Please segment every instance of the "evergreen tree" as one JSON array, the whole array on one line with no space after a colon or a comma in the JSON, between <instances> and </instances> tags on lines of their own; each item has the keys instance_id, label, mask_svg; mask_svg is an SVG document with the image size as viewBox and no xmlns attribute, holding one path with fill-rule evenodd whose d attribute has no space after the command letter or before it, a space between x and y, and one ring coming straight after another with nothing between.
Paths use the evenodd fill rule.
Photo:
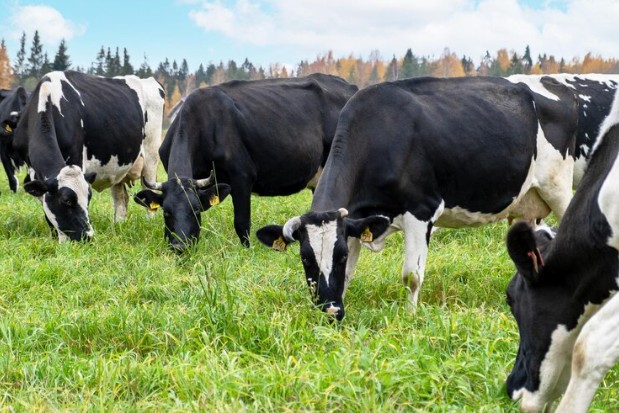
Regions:
<instances>
[{"instance_id":1,"label":"evergreen tree","mask_svg":"<svg viewBox=\"0 0 619 413\"><path fill-rule=\"evenodd\" d=\"M47 52L45 52L44 55L42 64L40 72L41 76L42 76L54 70L52 62L49 60Z\"/></svg>"},{"instance_id":2,"label":"evergreen tree","mask_svg":"<svg viewBox=\"0 0 619 413\"><path fill-rule=\"evenodd\" d=\"M153 76L153 72L148 63L147 57L148 56L144 55L144 60L139 69L136 73L137 76L141 78L147 78Z\"/></svg>"},{"instance_id":3,"label":"evergreen tree","mask_svg":"<svg viewBox=\"0 0 619 413\"><path fill-rule=\"evenodd\" d=\"M54 59L52 67L53 70L57 70L62 71L69 69L71 63L67 54L67 50L66 43L64 39L62 39L59 45L59 47Z\"/></svg>"},{"instance_id":4,"label":"evergreen tree","mask_svg":"<svg viewBox=\"0 0 619 413\"><path fill-rule=\"evenodd\" d=\"M216 66L212 63L210 63L207 67L206 72L206 76L205 80L208 85L212 85L213 83L214 77L217 70Z\"/></svg>"},{"instance_id":5,"label":"evergreen tree","mask_svg":"<svg viewBox=\"0 0 619 413\"><path fill-rule=\"evenodd\" d=\"M179 82L183 82L186 80L187 76L189 73L189 68L186 59L183 59L180 67L178 70L177 74L177 78Z\"/></svg>"},{"instance_id":6,"label":"evergreen tree","mask_svg":"<svg viewBox=\"0 0 619 413\"><path fill-rule=\"evenodd\" d=\"M195 81L195 88L198 88L202 86L202 83L207 84L207 79L206 72L202 63L201 65L200 63L199 67L195 73L194 79Z\"/></svg>"},{"instance_id":7,"label":"evergreen tree","mask_svg":"<svg viewBox=\"0 0 619 413\"><path fill-rule=\"evenodd\" d=\"M94 70L94 74L95 74L99 76L103 76L105 74L106 68L106 61L105 56L106 58L105 50L103 46L101 46L101 48L97 55L96 60L96 67Z\"/></svg>"},{"instance_id":8,"label":"evergreen tree","mask_svg":"<svg viewBox=\"0 0 619 413\"><path fill-rule=\"evenodd\" d=\"M525 52L522 58L522 61L523 73L528 74L530 74L531 70L533 66L533 62L532 60L529 46L527 45L525 49Z\"/></svg>"},{"instance_id":9,"label":"evergreen tree","mask_svg":"<svg viewBox=\"0 0 619 413\"><path fill-rule=\"evenodd\" d=\"M25 51L26 35L23 31L20 40L20 47L18 51L16 56L16 60L14 68L14 73L17 79L18 84L26 75L27 70L26 57L26 49Z\"/></svg>"},{"instance_id":10,"label":"evergreen tree","mask_svg":"<svg viewBox=\"0 0 619 413\"><path fill-rule=\"evenodd\" d=\"M399 78L409 78L420 74L420 68L419 59L413 54L411 49L409 48L406 53L403 60L401 69L399 74Z\"/></svg>"},{"instance_id":11,"label":"evergreen tree","mask_svg":"<svg viewBox=\"0 0 619 413\"><path fill-rule=\"evenodd\" d=\"M29 68L28 75L36 78L41 78L41 71L43 63L43 52L39 34L37 29L34 34L33 40L31 48L30 57L28 58Z\"/></svg>"},{"instance_id":12,"label":"evergreen tree","mask_svg":"<svg viewBox=\"0 0 619 413\"><path fill-rule=\"evenodd\" d=\"M130 62L130 57L126 48L124 48L123 55L123 62L121 70L121 74L124 75L130 75L134 74L134 69Z\"/></svg>"},{"instance_id":13,"label":"evergreen tree","mask_svg":"<svg viewBox=\"0 0 619 413\"><path fill-rule=\"evenodd\" d=\"M508 71L507 75L516 74L520 74L524 73L523 63L523 59L522 59L514 52L512 56L511 61L509 72Z\"/></svg>"}]
</instances>

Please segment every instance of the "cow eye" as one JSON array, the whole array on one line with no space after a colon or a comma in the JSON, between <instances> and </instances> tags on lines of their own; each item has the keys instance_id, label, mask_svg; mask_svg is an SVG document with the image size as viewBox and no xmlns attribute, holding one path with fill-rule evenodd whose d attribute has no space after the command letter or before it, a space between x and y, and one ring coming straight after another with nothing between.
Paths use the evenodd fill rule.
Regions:
<instances>
[{"instance_id":1,"label":"cow eye","mask_svg":"<svg viewBox=\"0 0 619 413\"><path fill-rule=\"evenodd\" d=\"M75 204L73 200L69 198L63 198L61 202L62 202L63 206L67 207L71 207Z\"/></svg>"}]
</instances>

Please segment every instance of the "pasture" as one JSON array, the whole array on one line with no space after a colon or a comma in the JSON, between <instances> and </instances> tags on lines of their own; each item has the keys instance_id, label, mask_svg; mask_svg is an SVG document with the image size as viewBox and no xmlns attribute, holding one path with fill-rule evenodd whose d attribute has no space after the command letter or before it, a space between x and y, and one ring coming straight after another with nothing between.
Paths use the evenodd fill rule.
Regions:
<instances>
[{"instance_id":1,"label":"pasture","mask_svg":"<svg viewBox=\"0 0 619 413\"><path fill-rule=\"evenodd\" d=\"M253 198L252 246L242 249L232 226L232 204L229 199L204 214L202 236L197 246L181 257L169 252L164 241L161 211L153 221L146 218L143 208L131 201L128 221L115 225L109 192L93 193L90 213L96 236L91 244L59 243L51 237L39 202L22 191L10 194L4 173L0 180L0 411L218 411L309 411L366 412L399 411L448 412L517 412L517 407L504 393L504 381L511 368L518 346L518 330L506 306L503 292L514 271L503 244L507 223L466 230L445 230L433 235L418 312L410 312L400 278L403 250L401 232L391 237L384 252L376 253L363 249L357 270L346 297L346 317L340 326L329 323L328 317L312 306L295 244L285 254L274 252L259 244L254 234L260 226L284 221L309 209L311 194L308 190L290 198ZM616 367L604 380L591 408L594 413L619 410L619 371Z\"/></svg>"}]
</instances>

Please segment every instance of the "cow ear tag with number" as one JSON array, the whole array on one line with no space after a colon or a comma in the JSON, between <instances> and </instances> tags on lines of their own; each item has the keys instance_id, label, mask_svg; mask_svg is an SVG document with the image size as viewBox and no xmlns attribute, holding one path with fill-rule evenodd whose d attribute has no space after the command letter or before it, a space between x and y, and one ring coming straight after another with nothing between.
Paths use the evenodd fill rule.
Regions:
<instances>
[{"instance_id":1,"label":"cow ear tag with number","mask_svg":"<svg viewBox=\"0 0 619 413\"><path fill-rule=\"evenodd\" d=\"M372 242L373 240L373 235L370 230L369 227L366 227L364 231L361 233L360 240L363 242Z\"/></svg>"},{"instance_id":2,"label":"cow ear tag with number","mask_svg":"<svg viewBox=\"0 0 619 413\"><path fill-rule=\"evenodd\" d=\"M283 252L286 251L286 244L282 237L281 236L275 240L274 241L272 245L272 248L277 251Z\"/></svg>"},{"instance_id":3,"label":"cow ear tag with number","mask_svg":"<svg viewBox=\"0 0 619 413\"><path fill-rule=\"evenodd\" d=\"M150 203L148 209L149 212L157 212L157 210L161 207L158 203L153 201L153 202Z\"/></svg>"},{"instance_id":4,"label":"cow ear tag with number","mask_svg":"<svg viewBox=\"0 0 619 413\"><path fill-rule=\"evenodd\" d=\"M212 195L209 200L209 202L210 206L214 206L219 204L220 202L220 200L218 196L216 195Z\"/></svg>"}]
</instances>

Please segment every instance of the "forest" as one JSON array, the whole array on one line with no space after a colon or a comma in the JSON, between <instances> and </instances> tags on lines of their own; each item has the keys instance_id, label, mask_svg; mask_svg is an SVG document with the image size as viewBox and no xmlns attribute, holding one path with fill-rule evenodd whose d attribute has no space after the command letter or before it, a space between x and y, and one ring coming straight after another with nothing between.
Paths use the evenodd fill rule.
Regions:
<instances>
[{"instance_id":1,"label":"forest","mask_svg":"<svg viewBox=\"0 0 619 413\"><path fill-rule=\"evenodd\" d=\"M374 51L366 58L351 54L346 57L335 57L331 50L318 55L313 61L303 60L292 69L279 63L272 63L267 67L257 67L246 58L240 65L235 60L202 63L192 72L186 59L171 61L167 58L151 68L146 56L140 65L135 66L127 49L118 47L101 47L98 52L93 52L94 59L90 68L72 65L68 46L65 40L61 41L52 59L45 48L37 30L29 42L24 31L20 39L20 47L11 58L12 51L7 50L4 39L0 42L0 88L8 89L20 85L32 91L41 75L53 70L74 70L107 77L134 74L140 77L153 76L165 86L167 97L166 106L171 109L181 98L197 88L214 85L231 80L250 80L285 77L299 77L318 72L340 76L361 88L372 84L415 76L427 75L445 77L488 75L493 76L507 76L513 74L592 73L619 73L619 60L586 54L582 59L574 57L569 60L544 53L534 59L527 44L522 53L502 48L492 54L487 50L482 56L477 66L469 55L460 57L446 47L439 57L416 55L410 47L399 57L394 55L391 59L384 59L378 51Z\"/></svg>"}]
</instances>

